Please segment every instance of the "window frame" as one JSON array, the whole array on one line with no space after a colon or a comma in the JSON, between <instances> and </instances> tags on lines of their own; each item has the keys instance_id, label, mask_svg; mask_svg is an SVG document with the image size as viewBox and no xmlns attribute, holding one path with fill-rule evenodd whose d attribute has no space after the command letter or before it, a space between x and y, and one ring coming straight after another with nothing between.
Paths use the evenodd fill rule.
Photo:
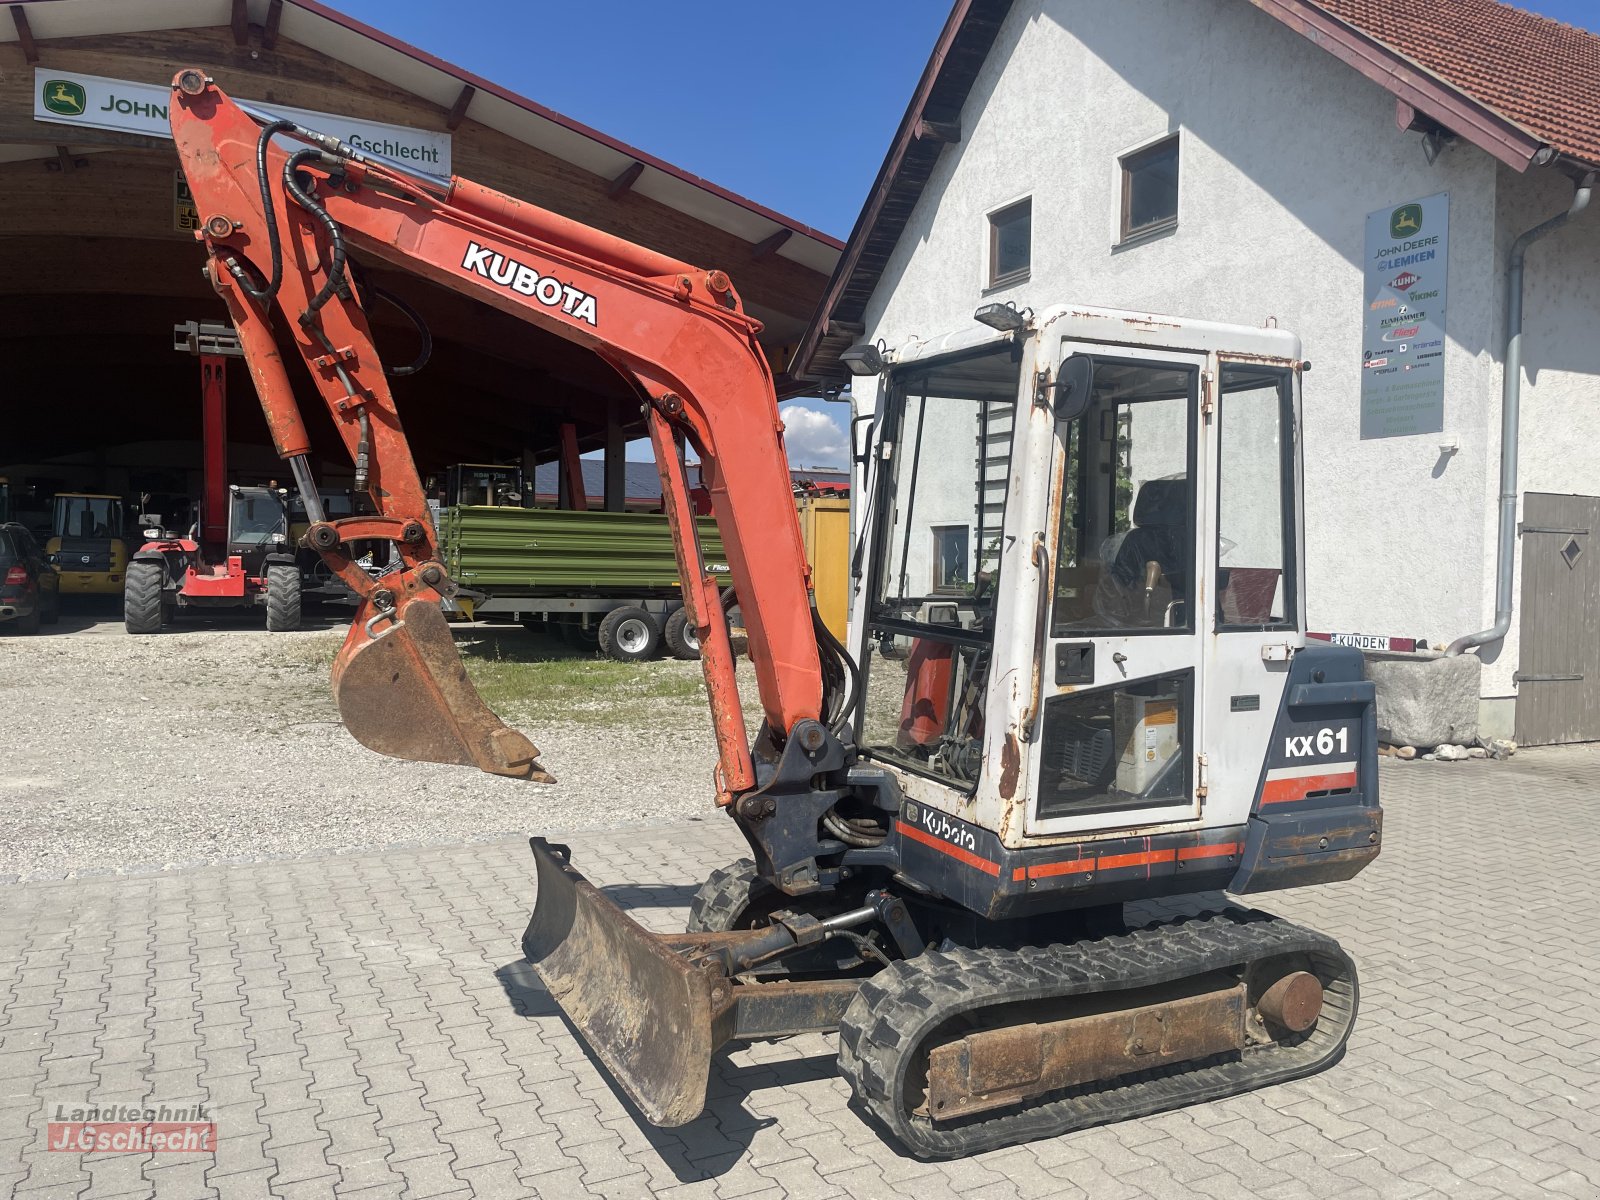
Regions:
<instances>
[{"instance_id":1,"label":"window frame","mask_svg":"<svg viewBox=\"0 0 1600 1200\"><path fill-rule=\"evenodd\" d=\"M991 210L986 214L987 244L985 279L984 287L986 291L1010 286L1027 280L1031 274L1032 250L1031 193ZM1002 221L1025 207L1027 211L1029 229L1028 238L1028 249L1025 265L1004 274L998 273L998 263L1000 228Z\"/></svg>"},{"instance_id":2,"label":"window frame","mask_svg":"<svg viewBox=\"0 0 1600 1200\"><path fill-rule=\"evenodd\" d=\"M1225 436L1227 393L1224 387L1224 377L1230 368L1254 370L1278 374L1280 437L1279 455L1280 471L1279 487L1284 559L1281 574L1284 596L1285 617L1282 621L1261 623L1228 623L1223 612L1221 585L1214 586L1215 596L1213 610L1214 630L1219 633L1258 632L1280 633L1300 630L1298 599L1299 568L1298 561L1298 517L1299 487L1295 469L1298 432L1294 391L1294 371L1286 366L1265 366L1218 357L1216 430L1217 464L1215 487L1216 537L1211 550L1214 579L1224 569L1221 563L1222 488L1223 484L1222 440Z\"/></svg>"},{"instance_id":3,"label":"window frame","mask_svg":"<svg viewBox=\"0 0 1600 1200\"><path fill-rule=\"evenodd\" d=\"M1053 640L1087 640L1110 637L1193 636L1200 628L1196 613L1202 567L1199 546L1200 536L1198 506L1199 493L1196 485L1187 517L1184 543L1188 550L1189 594L1184 597L1185 623L1177 626L1065 629L1058 624L1057 613L1060 597L1055 579L1064 559L1060 552L1059 532L1051 578L1052 593L1047 621L1048 636ZM1101 361L1150 369L1187 371L1190 386L1184 399L1187 440L1184 473L1189 480L1197 479L1201 450L1199 403L1205 368L1196 363L1108 355L1090 350L1080 350L1098 365ZM1052 497L1052 519L1061 524L1064 492L1069 483L1064 472ZM1090 471L1080 452L1080 480L1086 487ZM1072 425L1089 420L1089 410L1070 420ZM1063 452L1070 453L1071 441L1063 441ZM1057 437L1063 437L1062 422L1057 421ZM1138 499L1136 495L1130 499L1130 530L1132 504ZM1110 412L1115 423L1115 405Z\"/></svg>"},{"instance_id":4,"label":"window frame","mask_svg":"<svg viewBox=\"0 0 1600 1200\"><path fill-rule=\"evenodd\" d=\"M1167 233L1177 228L1181 205L1182 146L1180 132L1175 131L1119 155L1117 160L1120 183L1120 199L1118 225L1118 245L1132 245ZM1135 227L1130 224L1134 172L1143 164L1142 160L1151 159L1169 147L1175 151L1177 170L1176 191L1173 214L1169 217Z\"/></svg>"},{"instance_id":5,"label":"window frame","mask_svg":"<svg viewBox=\"0 0 1600 1200\"><path fill-rule=\"evenodd\" d=\"M953 523L940 525L929 525L929 531L933 541L932 570L933 576L930 586L930 595L936 596L947 595L962 595L969 592L975 581L969 580L960 584L940 583L939 575L941 561L940 550L940 534L958 532L965 535L967 543L967 559L971 560L973 528L970 524Z\"/></svg>"}]
</instances>

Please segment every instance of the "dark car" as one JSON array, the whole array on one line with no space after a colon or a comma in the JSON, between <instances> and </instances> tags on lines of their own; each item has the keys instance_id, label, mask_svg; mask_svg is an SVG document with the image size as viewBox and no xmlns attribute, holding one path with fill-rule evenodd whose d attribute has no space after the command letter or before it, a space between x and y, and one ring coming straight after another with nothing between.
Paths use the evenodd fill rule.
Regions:
<instances>
[{"instance_id":1,"label":"dark car","mask_svg":"<svg viewBox=\"0 0 1600 1200\"><path fill-rule=\"evenodd\" d=\"M59 619L61 606L58 573L48 561L35 538L19 523L0 524L0 630L11 628L26 634L38 633L41 623L54 623Z\"/></svg>"}]
</instances>

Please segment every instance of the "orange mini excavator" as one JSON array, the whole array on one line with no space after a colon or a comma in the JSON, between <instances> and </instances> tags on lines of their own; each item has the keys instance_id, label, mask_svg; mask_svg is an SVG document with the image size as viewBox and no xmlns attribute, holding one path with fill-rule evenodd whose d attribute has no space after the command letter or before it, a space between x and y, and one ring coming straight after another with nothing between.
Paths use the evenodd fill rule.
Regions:
<instances>
[{"instance_id":1,"label":"orange mini excavator","mask_svg":"<svg viewBox=\"0 0 1600 1200\"><path fill-rule=\"evenodd\" d=\"M729 276L667 258L460 178L434 179L229 100L201 69L176 75L170 123L201 218L210 279L231 313L275 442L311 512L306 541L362 599L332 676L343 721L365 746L405 759L470 764L500 775L546 779L533 744L492 715L465 676L438 603L452 589L371 332L353 256L382 260L594 351L636 387L655 452L702 660L716 746L715 798L751 849L700 887L684 935L651 935L578 873L566 847L533 838L538 898L522 947L550 993L649 1121L681 1125L702 1111L712 1055L726 1043L837 1029L840 1067L869 1116L920 1156L953 1156L1235 1093L1320 1071L1340 1057L1357 1012L1355 966L1332 938L1216 897L1347 879L1374 858L1380 837L1373 694L1355 650L1305 646L1299 451L1300 344L1290 333L1063 305L1037 314L998 308L911 353L860 356L881 377L858 489L859 582L848 648L819 621L810 595L771 375ZM377 514L331 521L319 510L307 436L270 325L277 310L287 351L302 356ZM680 440L696 450L749 638L763 723L747 738L721 595L700 559ZM375 538L394 544L401 566L376 580L354 565L347 547ZM1140 923L1129 902L1205 893L1189 917Z\"/></svg>"}]
</instances>

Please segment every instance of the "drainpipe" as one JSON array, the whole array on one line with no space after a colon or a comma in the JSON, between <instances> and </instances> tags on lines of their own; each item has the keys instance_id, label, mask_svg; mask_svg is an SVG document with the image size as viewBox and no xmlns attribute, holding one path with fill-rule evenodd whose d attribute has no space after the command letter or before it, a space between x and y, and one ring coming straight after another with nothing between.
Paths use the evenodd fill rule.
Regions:
<instances>
[{"instance_id":1,"label":"drainpipe","mask_svg":"<svg viewBox=\"0 0 1600 1200\"><path fill-rule=\"evenodd\" d=\"M1569 209L1522 233L1513 244L1506 280L1507 336L1503 360L1502 419L1500 458L1500 482L1495 623L1488 629L1460 637L1450 644L1445 653L1448 658L1504 638L1510 629L1513 607L1513 571L1515 554L1521 378L1521 349L1525 260L1528 247L1564 226L1588 206L1596 174L1591 171L1579 182Z\"/></svg>"}]
</instances>

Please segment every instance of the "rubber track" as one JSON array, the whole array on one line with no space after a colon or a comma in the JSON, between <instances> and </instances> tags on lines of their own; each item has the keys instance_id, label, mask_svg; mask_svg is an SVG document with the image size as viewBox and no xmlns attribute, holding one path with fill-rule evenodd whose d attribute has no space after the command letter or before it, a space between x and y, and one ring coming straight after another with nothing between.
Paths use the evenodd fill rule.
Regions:
<instances>
[{"instance_id":1,"label":"rubber track","mask_svg":"<svg viewBox=\"0 0 1600 1200\"><path fill-rule=\"evenodd\" d=\"M691 900L686 932L723 932L738 928L737 922L751 903L752 896L771 891L771 886L758 880L754 860L742 857L728 866L713 871L701 885Z\"/></svg>"},{"instance_id":2,"label":"rubber track","mask_svg":"<svg viewBox=\"0 0 1600 1200\"><path fill-rule=\"evenodd\" d=\"M1154 925L1096 941L1012 950L931 950L914 959L897 962L864 982L840 1024L839 1066L868 1113L920 1158L956 1157L1218 1098L1315 1073L1338 1059L1350 1034L1359 1002L1355 966L1333 939L1256 910L1230 909ZM1063 1090L1034 1105L940 1124L907 1111L906 1082L924 1039L964 1011L1006 1003L1107 992L1168 982L1283 954L1306 954L1325 988L1324 1010L1313 1030L1298 1041L1251 1049L1238 1056L1215 1057Z\"/></svg>"}]
</instances>

